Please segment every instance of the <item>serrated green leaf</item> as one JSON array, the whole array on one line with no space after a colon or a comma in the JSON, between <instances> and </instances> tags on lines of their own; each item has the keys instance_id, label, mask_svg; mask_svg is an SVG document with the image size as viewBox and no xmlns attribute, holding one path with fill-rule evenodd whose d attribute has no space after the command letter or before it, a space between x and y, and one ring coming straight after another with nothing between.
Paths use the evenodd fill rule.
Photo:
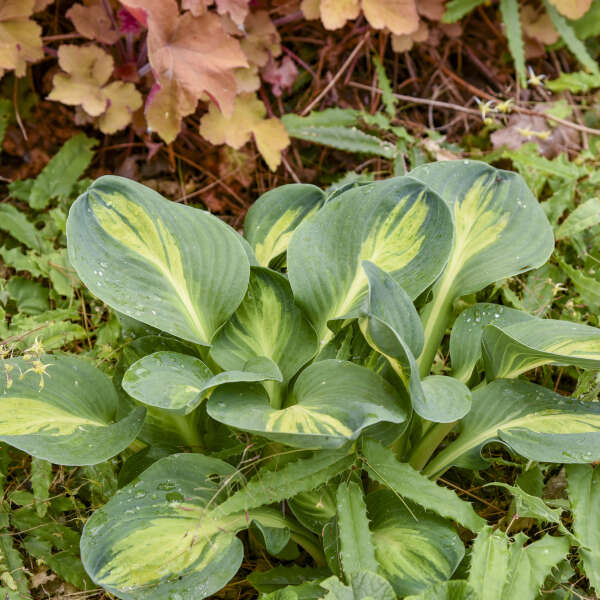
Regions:
<instances>
[{"instance_id":1,"label":"serrated green leaf","mask_svg":"<svg viewBox=\"0 0 600 600\"><path fill-rule=\"evenodd\" d=\"M475 8L485 3L487 0L450 0L446 5L446 9L441 22L448 23L454 23L470 12Z\"/></svg>"},{"instance_id":2,"label":"serrated green leaf","mask_svg":"<svg viewBox=\"0 0 600 600\"><path fill-rule=\"evenodd\" d=\"M572 73L562 73L555 79L546 81L545 86L550 90L554 92L568 91L577 94L587 93L594 89L600 87L600 75L583 71L577 71Z\"/></svg>"},{"instance_id":3,"label":"serrated green leaf","mask_svg":"<svg viewBox=\"0 0 600 600\"><path fill-rule=\"evenodd\" d=\"M397 600L392 588L388 582L382 577L373 572L363 571L352 575L348 586L344 585L337 577L333 576L320 583L321 587L329 592L324 596L324 600Z\"/></svg>"},{"instance_id":4,"label":"serrated green leaf","mask_svg":"<svg viewBox=\"0 0 600 600\"><path fill-rule=\"evenodd\" d=\"M29 248L38 252L42 252L47 249L40 233L36 228L34 224L27 219L26 215L11 204L3 203L0 206L0 229L8 233L17 240L25 245Z\"/></svg>"},{"instance_id":5,"label":"serrated green leaf","mask_svg":"<svg viewBox=\"0 0 600 600\"><path fill-rule=\"evenodd\" d=\"M473 531L478 531L485 525L485 521L476 514L471 504L460 499L454 492L431 481L408 464L399 462L392 451L372 440L365 440L363 444L363 454L365 458L365 467L371 478L390 488L400 497L404 497L442 516L453 520Z\"/></svg>"},{"instance_id":6,"label":"serrated green leaf","mask_svg":"<svg viewBox=\"0 0 600 600\"><path fill-rule=\"evenodd\" d=\"M31 483L33 491L36 511L40 517L44 517L48 509L49 489L52 482L52 464L42 459L32 457L31 470Z\"/></svg>"},{"instance_id":7,"label":"serrated green leaf","mask_svg":"<svg viewBox=\"0 0 600 600\"><path fill-rule=\"evenodd\" d=\"M377 79L379 87L382 91L382 99L386 112L391 119L394 119L396 115L396 105L397 101L393 94L391 83L386 73L385 68L378 55L373 55L372 61L375 67L377 75Z\"/></svg>"},{"instance_id":8,"label":"serrated green leaf","mask_svg":"<svg viewBox=\"0 0 600 600\"><path fill-rule=\"evenodd\" d=\"M572 212L566 218L559 227L556 232L556 238L560 239L572 236L600 223L600 198L591 198L580 205Z\"/></svg>"},{"instance_id":9,"label":"serrated green leaf","mask_svg":"<svg viewBox=\"0 0 600 600\"><path fill-rule=\"evenodd\" d=\"M408 596L404 600L478 600L472 587L465 581L449 581L440 583L426 590L420 594Z\"/></svg>"},{"instance_id":10,"label":"serrated green leaf","mask_svg":"<svg viewBox=\"0 0 600 600\"><path fill-rule=\"evenodd\" d=\"M352 575L365 571L377 572L378 564L375 558L375 551L371 537L367 515L367 510L362 489L356 482L351 482L339 484L337 491L337 510L338 532L341 550L340 554L342 567L347 581L351 581Z\"/></svg>"},{"instance_id":11,"label":"serrated green leaf","mask_svg":"<svg viewBox=\"0 0 600 600\"><path fill-rule=\"evenodd\" d=\"M518 0L500 0L500 9L510 52L514 61L517 74L522 86L526 86L527 82L524 44L522 34Z\"/></svg>"},{"instance_id":12,"label":"serrated green leaf","mask_svg":"<svg viewBox=\"0 0 600 600\"><path fill-rule=\"evenodd\" d=\"M598 509L600 502L600 469L585 465L566 465L567 479L567 490L573 515L573 526L575 534L580 542L579 554L583 562L585 573L592 587L597 593L600 589L600 513Z\"/></svg>"},{"instance_id":13,"label":"serrated green leaf","mask_svg":"<svg viewBox=\"0 0 600 600\"><path fill-rule=\"evenodd\" d=\"M544 5L551 19L554 26L560 35L561 39L567 47L579 61L583 65L593 74L600 76L600 70L597 63L588 52L583 42L577 36L575 32L565 19L548 0L544 0Z\"/></svg>"},{"instance_id":14,"label":"serrated green leaf","mask_svg":"<svg viewBox=\"0 0 600 600\"><path fill-rule=\"evenodd\" d=\"M28 200L30 207L36 210L41 210L47 207L50 201L55 198L67 198L71 193L77 181L88 167L94 155L93 149L97 144L97 140L88 137L81 132L68 140L54 156L38 176L32 186Z\"/></svg>"}]
</instances>

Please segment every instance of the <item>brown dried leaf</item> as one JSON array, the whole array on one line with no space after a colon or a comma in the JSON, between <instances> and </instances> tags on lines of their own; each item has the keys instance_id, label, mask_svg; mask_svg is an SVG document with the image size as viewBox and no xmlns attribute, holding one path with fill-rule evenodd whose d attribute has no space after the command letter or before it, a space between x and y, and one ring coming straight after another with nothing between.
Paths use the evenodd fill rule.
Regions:
<instances>
[{"instance_id":1,"label":"brown dried leaf","mask_svg":"<svg viewBox=\"0 0 600 600\"><path fill-rule=\"evenodd\" d=\"M545 12L540 14L534 7L527 5L521 8L521 22L524 33L530 38L543 44L549 45L554 43L559 40L559 35L555 28L549 15Z\"/></svg>"},{"instance_id":2,"label":"brown dried leaf","mask_svg":"<svg viewBox=\"0 0 600 600\"><path fill-rule=\"evenodd\" d=\"M43 52L41 36L42 28L28 17L34 12L35 0L1 0L0 5L0 78L5 70L14 70L17 77L25 76L27 62L34 62L43 58Z\"/></svg>"},{"instance_id":3,"label":"brown dried leaf","mask_svg":"<svg viewBox=\"0 0 600 600\"><path fill-rule=\"evenodd\" d=\"M392 47L393 51L398 53L407 51L411 49L415 43L424 42L428 40L429 36L429 28L425 22L421 21L417 30L417 31L411 34L403 35L392 35Z\"/></svg>"},{"instance_id":4,"label":"brown dried leaf","mask_svg":"<svg viewBox=\"0 0 600 600\"><path fill-rule=\"evenodd\" d=\"M176 138L180 131L182 118L194 112L197 104L197 98L179 86L175 80L166 79L163 85L157 83L149 95L146 105L146 117L149 129L158 133L165 142L170 143Z\"/></svg>"},{"instance_id":5,"label":"brown dried leaf","mask_svg":"<svg viewBox=\"0 0 600 600\"><path fill-rule=\"evenodd\" d=\"M552 5L554 5L559 12L568 18L574 20L583 17L587 12L591 6L593 0L549 0Z\"/></svg>"},{"instance_id":6,"label":"brown dried leaf","mask_svg":"<svg viewBox=\"0 0 600 600\"><path fill-rule=\"evenodd\" d=\"M347 21L357 18L360 13L360 5L359 0L320 0L320 14L321 20L325 28L331 30L337 29L343 27Z\"/></svg>"},{"instance_id":7,"label":"brown dried leaf","mask_svg":"<svg viewBox=\"0 0 600 600\"><path fill-rule=\"evenodd\" d=\"M221 16L226 14L238 25L242 25L244 22L249 12L249 0L216 0L217 11Z\"/></svg>"},{"instance_id":8,"label":"brown dried leaf","mask_svg":"<svg viewBox=\"0 0 600 600\"><path fill-rule=\"evenodd\" d=\"M213 103L209 104L209 111L202 117L200 125L200 134L213 144L226 144L236 149L241 148L253 135L259 150L271 170L275 170L281 161L281 151L289 145L289 137L281 121L275 118L266 119L266 109L263 103L253 94L243 93L236 98L233 112L229 118L223 115Z\"/></svg>"},{"instance_id":9,"label":"brown dried leaf","mask_svg":"<svg viewBox=\"0 0 600 600\"><path fill-rule=\"evenodd\" d=\"M310 20L319 19L321 15L320 6L320 0L302 0L300 7L303 14L306 19Z\"/></svg>"},{"instance_id":10,"label":"brown dried leaf","mask_svg":"<svg viewBox=\"0 0 600 600\"><path fill-rule=\"evenodd\" d=\"M66 15L72 22L77 31L89 39L93 39L106 44L114 44L120 36L120 32L114 29L111 21L100 1L96 0L97 1L87 2L85 6L81 4L75 4L67 11Z\"/></svg>"},{"instance_id":11,"label":"brown dried leaf","mask_svg":"<svg viewBox=\"0 0 600 600\"><path fill-rule=\"evenodd\" d=\"M284 56L279 66L272 57L262 72L262 76L263 80L272 85L272 92L277 97L281 96L283 89L289 90L296 79L298 75L298 69L292 59L288 56Z\"/></svg>"},{"instance_id":12,"label":"brown dried leaf","mask_svg":"<svg viewBox=\"0 0 600 600\"><path fill-rule=\"evenodd\" d=\"M182 0L182 10L188 10L196 17L200 16L206 13L209 6L213 4L214 0Z\"/></svg>"},{"instance_id":13,"label":"brown dried leaf","mask_svg":"<svg viewBox=\"0 0 600 600\"><path fill-rule=\"evenodd\" d=\"M248 68L239 68L234 71L234 75L236 80L237 92L238 94L244 92L253 92L258 90L261 84L257 65L252 65Z\"/></svg>"},{"instance_id":14,"label":"brown dried leaf","mask_svg":"<svg viewBox=\"0 0 600 600\"><path fill-rule=\"evenodd\" d=\"M281 54L281 48L280 37L278 32L266 11L257 11L248 15L244 25L247 35L241 42L241 46L249 62L259 67L264 67L267 63L270 56L276 57Z\"/></svg>"},{"instance_id":15,"label":"brown dried leaf","mask_svg":"<svg viewBox=\"0 0 600 600\"><path fill-rule=\"evenodd\" d=\"M198 17L189 12L180 15L175 0L126 0L127 8L143 9L147 15L148 31L148 46L149 60L159 84L171 96L175 93L183 95L181 101L185 106L184 110L177 110L178 113L186 112L191 98L199 99L205 91L226 114L231 112L236 91L236 85L233 69L248 65L238 41L224 32L220 18L216 15L208 13Z\"/></svg>"},{"instance_id":16,"label":"brown dried leaf","mask_svg":"<svg viewBox=\"0 0 600 600\"><path fill-rule=\"evenodd\" d=\"M394 34L399 35L410 34L418 30L419 24L419 17L417 12L415 0L362 0L362 5L363 11L368 22L376 29L388 28Z\"/></svg>"},{"instance_id":17,"label":"brown dried leaf","mask_svg":"<svg viewBox=\"0 0 600 600\"><path fill-rule=\"evenodd\" d=\"M54 2L54 0L35 0L33 11L35 13L39 12L43 10L48 6Z\"/></svg>"},{"instance_id":18,"label":"brown dried leaf","mask_svg":"<svg viewBox=\"0 0 600 600\"><path fill-rule=\"evenodd\" d=\"M417 9L419 14L431 20L436 21L440 21L445 11L445 0L419 0L417 3Z\"/></svg>"},{"instance_id":19,"label":"brown dried leaf","mask_svg":"<svg viewBox=\"0 0 600 600\"><path fill-rule=\"evenodd\" d=\"M142 96L132 83L127 83L120 81L115 81L104 87L103 92L108 101L108 107L103 115L100 116L98 123L100 131L106 134L112 134L128 125L131 121L133 112L142 107Z\"/></svg>"},{"instance_id":20,"label":"brown dried leaf","mask_svg":"<svg viewBox=\"0 0 600 600\"><path fill-rule=\"evenodd\" d=\"M114 64L112 57L98 46L77 46L64 44L59 47L58 54L59 65L66 73L57 73L53 79L53 88L48 99L75 106L79 105L90 115L95 117L99 116L106 110L108 102L106 95L102 92L102 87L107 83L113 71Z\"/></svg>"}]
</instances>

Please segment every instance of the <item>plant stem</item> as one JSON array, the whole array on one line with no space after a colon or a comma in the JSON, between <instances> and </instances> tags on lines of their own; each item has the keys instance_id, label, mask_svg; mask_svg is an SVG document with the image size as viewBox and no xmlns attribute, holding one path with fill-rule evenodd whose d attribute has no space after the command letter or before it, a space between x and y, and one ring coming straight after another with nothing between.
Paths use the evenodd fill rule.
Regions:
<instances>
[{"instance_id":1,"label":"plant stem","mask_svg":"<svg viewBox=\"0 0 600 600\"><path fill-rule=\"evenodd\" d=\"M170 417L171 421L183 440L184 440L189 447L201 452L205 447L204 443L193 418L193 412L188 415L171 415Z\"/></svg>"},{"instance_id":2,"label":"plant stem","mask_svg":"<svg viewBox=\"0 0 600 600\"><path fill-rule=\"evenodd\" d=\"M427 462L441 442L452 430L455 426L457 422L449 423L437 423L432 425L421 439L411 454L409 461L412 467L420 471L427 463Z\"/></svg>"}]
</instances>

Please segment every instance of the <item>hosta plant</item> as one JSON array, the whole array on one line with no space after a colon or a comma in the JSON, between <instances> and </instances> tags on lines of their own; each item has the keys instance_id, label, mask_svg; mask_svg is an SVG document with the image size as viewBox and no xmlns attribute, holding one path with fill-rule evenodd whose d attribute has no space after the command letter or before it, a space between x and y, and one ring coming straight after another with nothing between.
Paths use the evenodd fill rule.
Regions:
<instances>
[{"instance_id":1,"label":"hosta plant","mask_svg":"<svg viewBox=\"0 0 600 600\"><path fill-rule=\"evenodd\" d=\"M0 439L39 458L66 465L93 465L125 451L120 491L87 520L81 543L82 562L93 581L122 599L192 600L212 596L236 575L246 550L266 552L287 563L248 578L268 598L351 598L534 598L545 577L580 540L561 524L562 536L547 534L529 545L523 533L513 539L488 527L470 503L434 481L449 468L485 469L484 448L492 442L535 462L590 463L600 458L600 404L569 398L529 381L526 375L542 365L600 368L600 331L585 325L537 318L504 306L473 302L473 294L498 281L545 264L553 250L553 234L540 206L519 176L470 160L423 165L406 176L338 190L328 196L312 185L284 185L261 196L247 214L243 236L209 213L169 201L142 185L117 177L101 177L72 205L67 224L69 258L86 287L120 314L123 328L130 332L112 380L83 357L42 354L39 346L24 356L4 359ZM467 579L450 580L466 551L455 524L476 534ZM547 521L556 513L533 510L534 500L519 488L509 488L534 516ZM448 347L450 370L439 363Z\"/></svg>"}]
</instances>

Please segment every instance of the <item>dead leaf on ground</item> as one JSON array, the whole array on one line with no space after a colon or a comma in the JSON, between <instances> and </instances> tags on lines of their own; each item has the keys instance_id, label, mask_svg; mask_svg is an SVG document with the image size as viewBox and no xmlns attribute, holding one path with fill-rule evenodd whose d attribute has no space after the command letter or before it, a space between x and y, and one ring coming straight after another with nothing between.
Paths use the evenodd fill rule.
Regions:
<instances>
[{"instance_id":1,"label":"dead leaf on ground","mask_svg":"<svg viewBox=\"0 0 600 600\"><path fill-rule=\"evenodd\" d=\"M34 11L35 0L3 0L0 4L0 78L5 70L14 70L17 77L24 77L26 70L26 63L31 62L43 59L43 52L41 35L42 31L41 27L29 18Z\"/></svg>"},{"instance_id":2,"label":"dead leaf on ground","mask_svg":"<svg viewBox=\"0 0 600 600\"><path fill-rule=\"evenodd\" d=\"M550 3L555 6L558 11L565 16L570 19L576 20L584 16L591 6L593 0L549 0Z\"/></svg>"},{"instance_id":3,"label":"dead leaf on ground","mask_svg":"<svg viewBox=\"0 0 600 600\"><path fill-rule=\"evenodd\" d=\"M257 11L248 15L244 24L246 35L241 41L241 46L247 58L250 63L259 67L264 67L268 62L270 57L278 57L281 53L281 43L279 34L269 15L266 11Z\"/></svg>"},{"instance_id":4,"label":"dead leaf on ground","mask_svg":"<svg viewBox=\"0 0 600 600\"><path fill-rule=\"evenodd\" d=\"M559 40L559 35L555 28L549 15L545 12L537 11L532 5L525 5L521 10L520 14L523 31L528 37L542 44L549 45L554 43Z\"/></svg>"},{"instance_id":5,"label":"dead leaf on ground","mask_svg":"<svg viewBox=\"0 0 600 600\"><path fill-rule=\"evenodd\" d=\"M200 125L200 134L212 144L226 144L234 148L239 149L253 137L258 149L270 169L274 171L281 162L281 151L289 145L289 137L283 124L277 118L266 118L266 109L263 103L253 94L243 93L236 98L232 115L228 117L222 114L214 104L209 104L209 111L202 117Z\"/></svg>"},{"instance_id":6,"label":"dead leaf on ground","mask_svg":"<svg viewBox=\"0 0 600 600\"><path fill-rule=\"evenodd\" d=\"M298 69L294 61L288 56L284 56L279 65L272 57L266 66L262 71L262 79L266 82L272 84L272 91L275 96L280 97L284 89L289 91L298 76Z\"/></svg>"},{"instance_id":7,"label":"dead leaf on ground","mask_svg":"<svg viewBox=\"0 0 600 600\"><path fill-rule=\"evenodd\" d=\"M75 29L85 37L91 39L107 44L113 44L120 38L121 33L113 28L112 23L102 3L98 0L89 0L84 4L75 4L67 11L66 15L73 23Z\"/></svg>"},{"instance_id":8,"label":"dead leaf on ground","mask_svg":"<svg viewBox=\"0 0 600 600\"><path fill-rule=\"evenodd\" d=\"M417 30L417 31L411 34L401 35L392 34L392 49L398 53L410 50L415 45L413 44L427 41L429 37L429 28L425 22L421 21Z\"/></svg>"}]
</instances>

